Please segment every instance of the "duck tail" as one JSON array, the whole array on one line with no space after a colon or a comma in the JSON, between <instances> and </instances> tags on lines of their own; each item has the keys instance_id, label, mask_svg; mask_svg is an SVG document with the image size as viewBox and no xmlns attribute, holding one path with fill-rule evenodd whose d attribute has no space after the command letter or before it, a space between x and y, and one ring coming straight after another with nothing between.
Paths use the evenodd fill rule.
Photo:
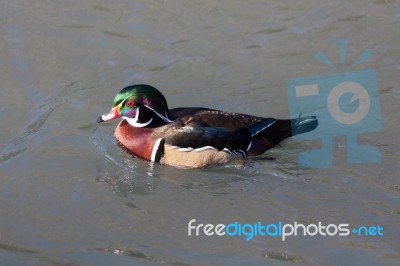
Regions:
<instances>
[{"instance_id":1,"label":"duck tail","mask_svg":"<svg viewBox=\"0 0 400 266\"><path fill-rule=\"evenodd\" d=\"M262 142L267 150L279 144L283 140L287 138L314 130L318 125L318 119L314 116L308 116L306 117L301 117L294 119L279 119L274 123L270 126L256 135L255 137Z\"/></svg>"},{"instance_id":2,"label":"duck tail","mask_svg":"<svg viewBox=\"0 0 400 266\"><path fill-rule=\"evenodd\" d=\"M309 132L315 129L318 125L318 118L317 120L316 116L308 116L306 117L300 117L296 119L291 119L289 120L291 125L291 136L293 136L304 133Z\"/></svg>"}]
</instances>

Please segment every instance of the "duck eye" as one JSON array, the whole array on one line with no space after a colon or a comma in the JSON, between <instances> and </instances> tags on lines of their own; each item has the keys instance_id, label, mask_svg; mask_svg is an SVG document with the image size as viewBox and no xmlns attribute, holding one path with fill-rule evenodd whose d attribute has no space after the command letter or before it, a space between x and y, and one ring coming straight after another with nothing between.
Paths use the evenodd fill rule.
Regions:
<instances>
[{"instance_id":1,"label":"duck eye","mask_svg":"<svg viewBox=\"0 0 400 266\"><path fill-rule=\"evenodd\" d=\"M130 107L134 107L134 102L132 101L128 101L126 104L126 106L132 108Z\"/></svg>"}]
</instances>

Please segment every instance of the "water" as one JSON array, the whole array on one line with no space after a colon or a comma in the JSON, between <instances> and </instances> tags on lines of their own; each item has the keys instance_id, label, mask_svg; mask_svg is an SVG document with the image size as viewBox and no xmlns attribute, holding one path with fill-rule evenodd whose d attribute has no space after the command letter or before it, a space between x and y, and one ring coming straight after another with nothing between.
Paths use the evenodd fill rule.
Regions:
<instances>
[{"instance_id":1,"label":"water","mask_svg":"<svg viewBox=\"0 0 400 266\"><path fill-rule=\"evenodd\" d=\"M0 71L1 79L0 116L2 127L0 134L0 265L240 265L247 262L256 265L396 265L400 260L400 207L398 103L400 96L398 23L400 19L399 1L379 0L360 3L344 1L216 1L112 1L19 1L2 1L0 12ZM289 140L260 158L210 169L184 170L152 164L131 157L119 150L112 136L116 123L96 125L97 117L109 109L115 93L130 83L147 83L159 88L165 95L171 107L200 106L281 118L289 117L285 83L289 78L329 73L333 70L314 59L315 52L322 51L335 63L341 62L336 42L340 37L349 39L347 58L352 63L368 48L374 55L353 70L372 68L377 71L383 128L381 132L362 134L360 139L379 148L383 157L380 164L351 165L346 163L346 142L344 136L334 139L334 167L330 169L301 169L297 163L297 155L307 148L318 147L318 143ZM385 236L369 237L314 237L308 236L290 237L285 242L275 237L257 237L248 242L244 237L187 237L187 223L194 218L203 223L262 222L345 223L356 225L381 225Z\"/></svg>"}]
</instances>

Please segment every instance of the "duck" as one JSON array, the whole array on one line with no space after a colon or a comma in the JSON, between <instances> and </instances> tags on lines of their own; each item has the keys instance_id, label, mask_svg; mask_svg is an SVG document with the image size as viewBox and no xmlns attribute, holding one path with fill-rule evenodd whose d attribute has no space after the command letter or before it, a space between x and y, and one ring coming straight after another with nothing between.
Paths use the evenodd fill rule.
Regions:
<instances>
[{"instance_id":1,"label":"duck","mask_svg":"<svg viewBox=\"0 0 400 266\"><path fill-rule=\"evenodd\" d=\"M132 155L152 162L182 168L202 168L226 164L233 160L244 159L253 156L257 156L276 146L282 141L293 136L314 130L319 125L316 116L299 117L294 119L283 119L267 118L244 114L200 107L185 107L169 109L166 98L159 90L152 86L145 84L129 85L116 94L111 110L97 118L97 124L117 119L121 119L116 128L114 134L117 143L123 150Z\"/></svg>"}]
</instances>

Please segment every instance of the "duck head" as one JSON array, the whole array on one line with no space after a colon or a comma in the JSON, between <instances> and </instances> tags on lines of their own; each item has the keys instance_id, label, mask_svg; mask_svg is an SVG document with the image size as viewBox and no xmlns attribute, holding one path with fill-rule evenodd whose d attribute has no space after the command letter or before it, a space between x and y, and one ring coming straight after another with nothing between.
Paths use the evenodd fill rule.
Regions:
<instances>
[{"instance_id":1,"label":"duck head","mask_svg":"<svg viewBox=\"0 0 400 266\"><path fill-rule=\"evenodd\" d=\"M145 127L157 121L160 123L169 123L173 121L169 117L169 113L167 103L165 98L159 90L151 86L142 84L125 87L115 97L112 109L107 113L99 117L97 121L98 123L120 118L126 119L131 126L138 127Z\"/></svg>"}]
</instances>

